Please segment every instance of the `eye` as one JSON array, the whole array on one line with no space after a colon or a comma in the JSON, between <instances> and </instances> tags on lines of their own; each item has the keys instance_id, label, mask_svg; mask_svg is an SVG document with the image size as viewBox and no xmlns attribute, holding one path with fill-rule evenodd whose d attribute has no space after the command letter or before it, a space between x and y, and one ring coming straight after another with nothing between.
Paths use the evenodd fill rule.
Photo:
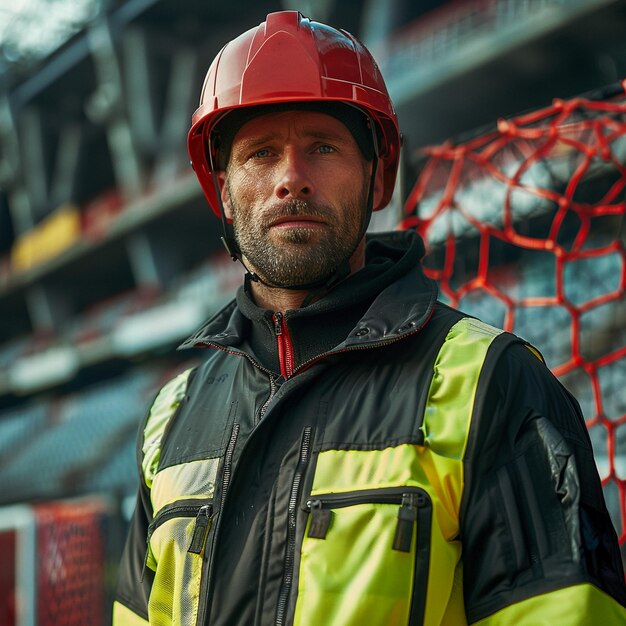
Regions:
<instances>
[{"instance_id":1,"label":"eye","mask_svg":"<svg viewBox=\"0 0 626 626\"><path fill-rule=\"evenodd\" d=\"M271 154L270 150L266 148L264 148L256 151L252 154L252 158L266 158L270 156Z\"/></svg>"},{"instance_id":2,"label":"eye","mask_svg":"<svg viewBox=\"0 0 626 626\"><path fill-rule=\"evenodd\" d=\"M329 154L334 152L335 150L333 147L327 144L323 144L318 147L319 152L323 154Z\"/></svg>"}]
</instances>

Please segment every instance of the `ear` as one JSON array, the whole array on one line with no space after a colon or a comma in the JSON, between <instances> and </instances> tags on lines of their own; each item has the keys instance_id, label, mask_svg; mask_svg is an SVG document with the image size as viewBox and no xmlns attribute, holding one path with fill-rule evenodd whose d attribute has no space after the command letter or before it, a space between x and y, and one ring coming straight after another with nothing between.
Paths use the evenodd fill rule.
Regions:
<instances>
[{"instance_id":1,"label":"ear","mask_svg":"<svg viewBox=\"0 0 626 626\"><path fill-rule=\"evenodd\" d=\"M230 222L232 219L232 206L228 190L228 186L226 184L226 173L223 171L217 171L216 173L219 190L223 208L226 217Z\"/></svg>"},{"instance_id":2,"label":"ear","mask_svg":"<svg viewBox=\"0 0 626 626\"><path fill-rule=\"evenodd\" d=\"M384 174L383 163L381 159L378 159L374 184L373 203L373 207L377 207L382 200L383 196L384 186Z\"/></svg>"}]
</instances>

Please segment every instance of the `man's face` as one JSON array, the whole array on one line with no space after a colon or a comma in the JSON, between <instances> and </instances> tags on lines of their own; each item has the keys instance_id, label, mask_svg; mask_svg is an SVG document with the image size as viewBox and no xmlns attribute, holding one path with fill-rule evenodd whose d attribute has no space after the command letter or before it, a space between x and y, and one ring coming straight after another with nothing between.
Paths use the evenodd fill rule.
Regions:
<instances>
[{"instance_id":1,"label":"man's face","mask_svg":"<svg viewBox=\"0 0 626 626\"><path fill-rule=\"evenodd\" d=\"M222 197L227 217L232 219L235 235L243 256L261 278L279 287L313 282L328 277L339 265L353 254L359 242L362 217L366 207L370 165L364 158L349 130L334 117L322 113L303 111L288 111L263 115L244 124L234 138L225 177L222 181Z\"/></svg>"}]
</instances>

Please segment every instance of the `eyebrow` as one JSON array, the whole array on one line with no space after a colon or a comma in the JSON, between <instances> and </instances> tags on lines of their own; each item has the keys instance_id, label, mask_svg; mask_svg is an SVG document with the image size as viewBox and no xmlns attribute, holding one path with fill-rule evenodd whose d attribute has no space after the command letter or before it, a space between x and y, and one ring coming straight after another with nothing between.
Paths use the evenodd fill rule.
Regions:
<instances>
[{"instance_id":1,"label":"eyebrow","mask_svg":"<svg viewBox=\"0 0 626 626\"><path fill-rule=\"evenodd\" d=\"M263 135L247 140L243 140L241 147L243 149L251 149L262 145L272 141L278 139L278 134L274 132L270 132ZM302 134L306 137L323 140L334 141L342 141L345 139L335 133L330 133L315 129L306 129ZM350 132L346 129L348 133Z\"/></svg>"}]
</instances>

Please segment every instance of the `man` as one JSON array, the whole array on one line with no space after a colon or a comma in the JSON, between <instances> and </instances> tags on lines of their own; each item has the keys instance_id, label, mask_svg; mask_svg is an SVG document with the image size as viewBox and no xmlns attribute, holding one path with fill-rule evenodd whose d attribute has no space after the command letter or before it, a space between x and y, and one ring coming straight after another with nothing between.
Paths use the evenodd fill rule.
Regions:
<instances>
[{"instance_id":1,"label":"man","mask_svg":"<svg viewBox=\"0 0 626 626\"><path fill-rule=\"evenodd\" d=\"M265 22L226 45L210 67L188 140L192 163L213 211L222 218L225 244L249 272L235 300L182 345L206 348L206 363L171 380L159 393L139 434L140 493L123 560L114 618L115 626L158 625L368 625L625 624L626 593L618 545L603 499L587 433L578 405L546 368L537 351L518 338L471 319L436 301L436 285L421 274L422 243L414 233L404 232L363 240L371 212L388 204L396 176L400 139L395 113L373 58L353 36L288 11L270 14Z\"/></svg>"}]
</instances>

